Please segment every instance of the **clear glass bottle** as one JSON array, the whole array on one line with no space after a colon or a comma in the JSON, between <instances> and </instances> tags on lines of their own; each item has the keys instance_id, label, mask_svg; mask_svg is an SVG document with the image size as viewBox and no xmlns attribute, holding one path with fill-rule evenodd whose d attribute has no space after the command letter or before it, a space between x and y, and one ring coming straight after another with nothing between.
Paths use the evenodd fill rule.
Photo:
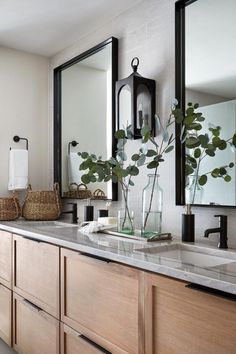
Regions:
<instances>
[{"instance_id":1,"label":"clear glass bottle","mask_svg":"<svg viewBox=\"0 0 236 354\"><path fill-rule=\"evenodd\" d=\"M192 176L188 176L187 184L185 190L185 204L202 204L203 199L203 195L204 191L202 186L199 185L197 176L193 175Z\"/></svg>"},{"instance_id":2,"label":"clear glass bottle","mask_svg":"<svg viewBox=\"0 0 236 354\"><path fill-rule=\"evenodd\" d=\"M149 174L148 177L148 183L143 190L142 197L142 228L141 233L143 237L148 238L157 235L161 234L162 218L163 193L163 191L158 182L159 175Z\"/></svg>"},{"instance_id":3,"label":"clear glass bottle","mask_svg":"<svg viewBox=\"0 0 236 354\"><path fill-rule=\"evenodd\" d=\"M129 199L129 189L127 189L123 191L123 196L122 205L123 203L122 209L118 211L118 232L130 235L134 234L134 215L133 211L130 210Z\"/></svg>"}]
</instances>

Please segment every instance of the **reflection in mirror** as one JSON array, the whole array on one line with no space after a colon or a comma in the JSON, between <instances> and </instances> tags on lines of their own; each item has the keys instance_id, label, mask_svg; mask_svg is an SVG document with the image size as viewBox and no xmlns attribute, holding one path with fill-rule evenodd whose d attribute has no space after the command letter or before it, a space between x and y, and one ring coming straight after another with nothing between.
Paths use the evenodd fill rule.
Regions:
<instances>
[{"instance_id":1,"label":"reflection in mirror","mask_svg":"<svg viewBox=\"0 0 236 354\"><path fill-rule=\"evenodd\" d=\"M236 184L235 167L229 169L229 164L235 163L235 149L230 143L236 130L236 51L232 44L235 40L236 34L235 16L236 10L236 2L232 0L223 1L219 0L198 0L181 2L179 12L185 12L185 16L180 17L186 22L180 24L185 30L182 45L182 56L186 60L179 63L177 78L177 95L183 109L187 108L189 102L200 104L196 111L201 112L205 120L200 122L202 128L196 132L196 136L208 134L209 138L214 137L213 129L220 128L216 135L215 144L218 138L229 142L224 149L218 148L214 151L215 156L210 154L201 159L194 157L194 149L185 148L182 155L182 169L181 188L182 197L177 198L177 205L181 202L202 205L213 205L236 206ZM192 173L187 174L184 161L189 157L194 159L196 167ZM225 168L227 173L223 176L217 175L217 169ZM200 176L207 176L207 183L203 179L198 183ZM181 167L181 162L177 162L177 169ZM177 172L177 185L178 189L178 169ZM180 85L185 81L184 88ZM182 98L180 92L184 93ZM180 31L177 35L181 36ZM180 55L181 50L176 56Z\"/></svg>"},{"instance_id":2,"label":"reflection in mirror","mask_svg":"<svg viewBox=\"0 0 236 354\"><path fill-rule=\"evenodd\" d=\"M60 171L62 196L67 197L75 197L82 198L90 193L93 195L99 195L99 199L103 198L114 199L112 184L111 182L92 183L88 186L90 191L86 193L81 185L81 176L85 173L78 168L83 161L77 152L85 152L93 153L104 158L108 158L112 156L114 123L114 108L113 99L115 79L114 71L112 67L113 52L114 38L90 51L90 53L77 57L71 65L66 65L60 72L60 100L59 104L60 114L61 136L60 157L61 167ZM74 140L78 142L78 146L71 145L68 149L68 144ZM77 193L78 188L83 190Z\"/></svg>"}]
</instances>

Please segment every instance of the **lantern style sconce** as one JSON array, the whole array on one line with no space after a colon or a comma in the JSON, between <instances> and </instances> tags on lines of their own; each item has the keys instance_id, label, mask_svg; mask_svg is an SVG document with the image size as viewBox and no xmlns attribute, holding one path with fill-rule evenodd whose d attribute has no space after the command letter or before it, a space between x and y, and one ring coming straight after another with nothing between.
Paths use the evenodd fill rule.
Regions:
<instances>
[{"instance_id":1,"label":"lantern style sconce","mask_svg":"<svg viewBox=\"0 0 236 354\"><path fill-rule=\"evenodd\" d=\"M144 121L149 126L154 136L155 134L155 122L154 118L155 112L155 93L156 89L155 80L148 79L141 76L137 71L139 63L139 59L136 57L132 59L131 65L133 72L130 76L124 79L120 80L116 82L116 115L117 129L122 129L128 125L132 124L133 130L133 138L137 139L141 138L141 129Z\"/></svg>"}]
</instances>

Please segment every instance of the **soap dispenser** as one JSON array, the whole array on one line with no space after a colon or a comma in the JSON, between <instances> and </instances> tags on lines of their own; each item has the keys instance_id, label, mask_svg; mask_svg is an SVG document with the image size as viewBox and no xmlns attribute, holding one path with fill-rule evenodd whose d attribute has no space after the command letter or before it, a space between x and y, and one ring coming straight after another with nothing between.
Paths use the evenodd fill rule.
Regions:
<instances>
[{"instance_id":1,"label":"soap dispenser","mask_svg":"<svg viewBox=\"0 0 236 354\"><path fill-rule=\"evenodd\" d=\"M192 205L188 204L186 206L185 214L182 214L182 241L185 242L194 242L195 238L195 216L191 211L191 206Z\"/></svg>"},{"instance_id":2,"label":"soap dispenser","mask_svg":"<svg viewBox=\"0 0 236 354\"><path fill-rule=\"evenodd\" d=\"M87 221L93 221L94 219L94 207L95 206L91 205L91 200L89 197L87 200L87 204L88 205L84 206L84 219L85 223Z\"/></svg>"}]
</instances>

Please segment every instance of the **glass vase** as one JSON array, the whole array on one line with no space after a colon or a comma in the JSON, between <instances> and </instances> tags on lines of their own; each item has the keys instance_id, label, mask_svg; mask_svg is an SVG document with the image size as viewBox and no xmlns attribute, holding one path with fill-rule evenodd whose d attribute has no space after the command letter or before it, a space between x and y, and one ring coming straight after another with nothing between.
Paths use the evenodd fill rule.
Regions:
<instances>
[{"instance_id":1,"label":"glass vase","mask_svg":"<svg viewBox=\"0 0 236 354\"><path fill-rule=\"evenodd\" d=\"M203 187L199 185L198 180L198 176L194 176L196 175L192 176L188 176L188 179L187 184L185 190L185 204L202 204L203 196L203 191L204 193Z\"/></svg>"},{"instance_id":2,"label":"glass vase","mask_svg":"<svg viewBox=\"0 0 236 354\"><path fill-rule=\"evenodd\" d=\"M162 218L163 193L163 191L158 182L159 175L149 174L148 177L148 183L143 190L142 197L142 227L141 231L142 237L148 238L157 235L161 234Z\"/></svg>"},{"instance_id":3,"label":"glass vase","mask_svg":"<svg viewBox=\"0 0 236 354\"><path fill-rule=\"evenodd\" d=\"M130 210L129 199L129 194L130 194L128 189L124 189L126 190L123 190L123 194L122 209L121 208L118 212L118 232L123 233L129 235L133 235L134 233L134 215L133 211Z\"/></svg>"}]
</instances>

